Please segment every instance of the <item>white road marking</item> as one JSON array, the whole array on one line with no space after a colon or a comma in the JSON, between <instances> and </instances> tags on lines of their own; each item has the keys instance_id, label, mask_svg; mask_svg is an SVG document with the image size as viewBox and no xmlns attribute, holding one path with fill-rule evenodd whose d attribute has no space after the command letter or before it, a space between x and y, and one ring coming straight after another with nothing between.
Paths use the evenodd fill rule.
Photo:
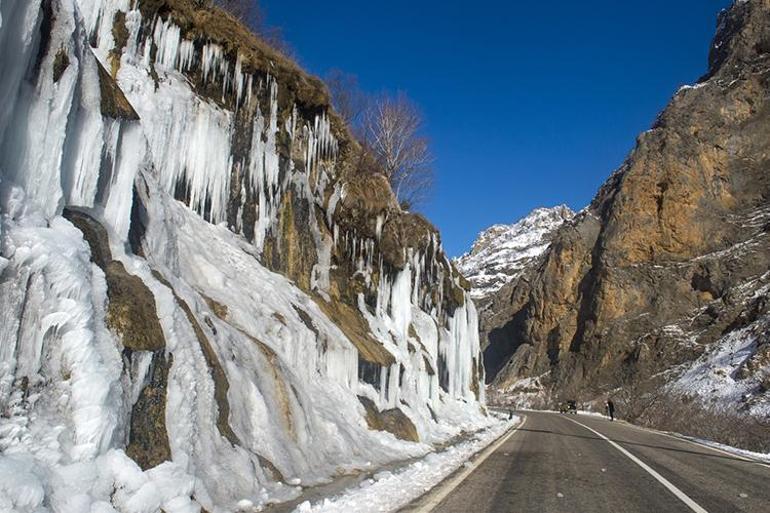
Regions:
<instances>
[{"instance_id":1,"label":"white road marking","mask_svg":"<svg viewBox=\"0 0 770 513\"><path fill-rule=\"evenodd\" d=\"M651 475L653 477L662 484L693 511L697 513L709 513L705 509L698 504L678 488L648 465L621 446L604 435L593 429L573 419L566 417L569 420L579 425L595 434L609 443Z\"/></svg>"},{"instance_id":2,"label":"white road marking","mask_svg":"<svg viewBox=\"0 0 770 513\"><path fill-rule=\"evenodd\" d=\"M511 431L486 448L477 459L470 464L466 463L465 469L453 478L434 488L435 492L429 492L431 495L425 504L421 505L413 510L409 510L415 513L429 513L437 506L452 492L475 470L492 454L522 427L526 424L527 417L524 417L523 421Z\"/></svg>"}]
</instances>

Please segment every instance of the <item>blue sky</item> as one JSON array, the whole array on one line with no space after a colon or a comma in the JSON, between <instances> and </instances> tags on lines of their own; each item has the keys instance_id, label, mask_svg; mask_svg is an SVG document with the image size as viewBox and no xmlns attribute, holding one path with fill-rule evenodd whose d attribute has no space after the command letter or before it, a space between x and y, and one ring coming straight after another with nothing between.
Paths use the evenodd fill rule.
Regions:
<instances>
[{"instance_id":1,"label":"blue sky","mask_svg":"<svg viewBox=\"0 0 770 513\"><path fill-rule=\"evenodd\" d=\"M319 76L334 67L357 75L362 88L369 91L402 90L421 106L435 159L437 183L431 201L422 210L441 231L447 253L455 257L468 249L479 231L492 224L513 222L534 208L565 203L574 209L582 208L632 148L637 134L647 129L675 91L683 84L692 83L705 72L709 45L715 29L717 14L730 0L562 1L489 1L391 0L387 2L260 0L268 25L280 27L302 66Z\"/></svg>"}]
</instances>

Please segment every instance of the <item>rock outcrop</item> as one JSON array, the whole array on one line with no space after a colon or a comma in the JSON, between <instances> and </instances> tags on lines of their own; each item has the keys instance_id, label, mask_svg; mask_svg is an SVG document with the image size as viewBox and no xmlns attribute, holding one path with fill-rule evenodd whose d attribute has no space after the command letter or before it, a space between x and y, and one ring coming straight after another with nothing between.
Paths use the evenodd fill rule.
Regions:
<instances>
[{"instance_id":1,"label":"rock outcrop","mask_svg":"<svg viewBox=\"0 0 770 513\"><path fill-rule=\"evenodd\" d=\"M525 379L528 387L534 382L546 393L537 396L566 395L588 399L621 387L669 382L735 330L768 316L767 287L770 277L770 25L770 0L737 1L721 15L709 58L709 69L696 85L681 88L648 131L639 136L635 149L601 188L589 207L559 229L540 267L504 294L505 321L490 329L490 337L501 335L485 352L489 377L498 390L512 390ZM738 407L757 408L768 401L759 384L768 368L753 373L756 386L748 386L747 396Z\"/></svg>"}]
</instances>

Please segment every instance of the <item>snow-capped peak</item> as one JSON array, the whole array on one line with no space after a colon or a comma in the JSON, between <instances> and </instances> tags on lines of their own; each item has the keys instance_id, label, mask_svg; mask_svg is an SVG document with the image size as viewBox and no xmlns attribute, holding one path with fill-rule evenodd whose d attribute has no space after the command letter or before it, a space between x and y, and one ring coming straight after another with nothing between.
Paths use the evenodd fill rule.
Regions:
<instances>
[{"instance_id":1,"label":"snow-capped peak","mask_svg":"<svg viewBox=\"0 0 770 513\"><path fill-rule=\"evenodd\" d=\"M497 291L507 283L519 277L528 265L544 253L550 244L552 236L563 223L573 218L575 214L566 204L550 208L537 208L515 223L508 225L500 224L494 225L480 233L469 252L456 259L455 264L473 286L472 295L475 299L484 298Z\"/></svg>"}]
</instances>

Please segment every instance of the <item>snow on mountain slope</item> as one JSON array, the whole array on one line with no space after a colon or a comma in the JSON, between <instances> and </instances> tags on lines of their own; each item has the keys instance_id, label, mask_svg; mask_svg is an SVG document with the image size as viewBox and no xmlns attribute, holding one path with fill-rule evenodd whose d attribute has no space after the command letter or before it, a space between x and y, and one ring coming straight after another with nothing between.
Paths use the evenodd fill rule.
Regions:
<instances>
[{"instance_id":1,"label":"snow on mountain slope","mask_svg":"<svg viewBox=\"0 0 770 513\"><path fill-rule=\"evenodd\" d=\"M497 291L504 285L516 279L527 266L546 251L556 230L566 221L571 219L575 214L566 206L562 205L557 207L536 209L519 221L510 225L495 225L480 233L470 252L463 255L455 260L457 267L472 284L472 297L479 299L488 297Z\"/></svg>"},{"instance_id":2,"label":"snow on mountain slope","mask_svg":"<svg viewBox=\"0 0 770 513\"><path fill-rule=\"evenodd\" d=\"M696 398L704 404L717 410L738 405L738 410L762 418L770 418L770 367L770 314L759 314L755 320L749 319L746 325L727 333L708 347L698 359L683 366L675 380L669 385L669 389L679 394ZM770 285L766 285L754 291L750 290L751 282L744 288L749 290L750 296L749 302L753 303L756 312L760 312L766 303L770 289Z\"/></svg>"},{"instance_id":3,"label":"snow on mountain slope","mask_svg":"<svg viewBox=\"0 0 770 513\"><path fill-rule=\"evenodd\" d=\"M296 498L304 486L325 482L339 474L420 455L462 431L493 424L485 414L476 311L431 226L399 210L390 190L374 177L349 176L349 157L353 150L314 80L255 46L239 48L229 36L243 30L229 21L213 42L219 14L196 8L186 0L138 2L123 0L1 0L0 11L0 225L0 510L28 512L208 512L255 511L269 503Z\"/></svg>"}]
</instances>

